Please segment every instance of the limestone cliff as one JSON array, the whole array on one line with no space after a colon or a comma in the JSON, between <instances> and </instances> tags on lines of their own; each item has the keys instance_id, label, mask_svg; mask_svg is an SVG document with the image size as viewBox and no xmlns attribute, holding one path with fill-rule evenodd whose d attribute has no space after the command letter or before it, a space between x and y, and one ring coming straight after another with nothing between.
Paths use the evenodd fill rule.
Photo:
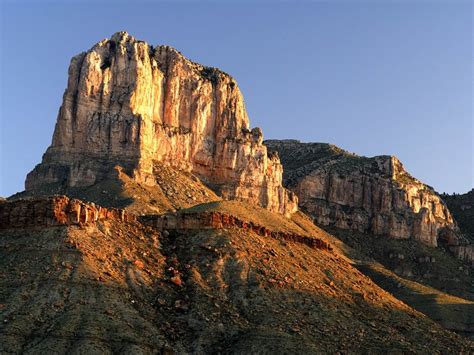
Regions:
<instances>
[{"instance_id":1,"label":"limestone cliff","mask_svg":"<svg viewBox=\"0 0 474 355\"><path fill-rule=\"evenodd\" d=\"M64 95L51 145L45 153L41 164L28 174L25 185L27 191L41 190L51 186L90 186L108 177L119 164L124 172L138 181L150 185L156 184L153 169L156 162L165 163L194 173L225 198L246 200L278 212L288 214L298 209L296 196L282 187L282 167L276 156L268 157L260 128L251 129L241 93L234 79L218 69L203 66L190 61L173 48L166 46L153 47L122 31L98 43L87 52L75 56L71 61L67 88Z\"/></svg>"},{"instance_id":2,"label":"limestone cliff","mask_svg":"<svg viewBox=\"0 0 474 355\"><path fill-rule=\"evenodd\" d=\"M284 167L284 179L287 187L298 195L301 207L313 216L316 222L325 225L333 225L340 228L349 229L397 238L413 238L431 246L437 246L441 230L457 228L447 207L435 191L406 172L401 162L394 156L363 157L352 154L332 145L319 143L303 143L294 140L272 141L265 142L269 149L278 152Z\"/></svg>"}]
</instances>

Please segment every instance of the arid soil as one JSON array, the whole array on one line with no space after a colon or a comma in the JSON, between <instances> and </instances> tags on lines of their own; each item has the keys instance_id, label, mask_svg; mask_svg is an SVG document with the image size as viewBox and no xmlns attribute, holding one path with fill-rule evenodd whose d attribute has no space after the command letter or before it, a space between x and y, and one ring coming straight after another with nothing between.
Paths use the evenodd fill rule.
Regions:
<instances>
[{"instance_id":1,"label":"arid soil","mask_svg":"<svg viewBox=\"0 0 474 355\"><path fill-rule=\"evenodd\" d=\"M472 338L474 334L474 280L473 271L471 266L452 256L450 252L441 248L431 248L409 240L397 240L338 229L325 227L325 229L343 241L346 248L351 247L346 253L353 260L356 267L380 286L402 301L440 323L445 327Z\"/></svg>"}]
</instances>

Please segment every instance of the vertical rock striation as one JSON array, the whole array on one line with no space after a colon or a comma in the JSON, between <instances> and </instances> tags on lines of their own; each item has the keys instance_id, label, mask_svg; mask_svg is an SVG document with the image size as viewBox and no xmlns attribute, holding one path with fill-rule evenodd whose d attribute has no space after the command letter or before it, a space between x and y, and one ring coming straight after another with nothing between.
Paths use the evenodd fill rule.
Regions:
<instances>
[{"instance_id":1,"label":"vertical rock striation","mask_svg":"<svg viewBox=\"0 0 474 355\"><path fill-rule=\"evenodd\" d=\"M279 153L284 169L284 179L287 187L298 195L301 207L311 215L317 223L381 235L385 235L395 238L413 238L431 246L437 246L440 232L447 228L455 231L457 227L446 205L434 190L408 174L399 160L392 156L380 156L369 158L354 155L332 145L319 143L303 143L293 140L275 141L265 141L269 149Z\"/></svg>"},{"instance_id":2,"label":"vertical rock striation","mask_svg":"<svg viewBox=\"0 0 474 355\"><path fill-rule=\"evenodd\" d=\"M298 209L296 196L282 187L282 167L277 156L268 156L260 128L250 129L242 95L234 79L222 71L191 62L174 49L167 46L153 47L121 31L95 45L92 49L73 58L70 63L68 84L59 113L52 143L44 155L42 162L26 177L26 191L39 190L58 185L69 187L90 186L110 175L115 165L120 165L126 173L138 181L152 186L155 182L152 168L156 162L165 163L195 173L225 198L246 200L280 213L289 214Z\"/></svg>"}]
</instances>

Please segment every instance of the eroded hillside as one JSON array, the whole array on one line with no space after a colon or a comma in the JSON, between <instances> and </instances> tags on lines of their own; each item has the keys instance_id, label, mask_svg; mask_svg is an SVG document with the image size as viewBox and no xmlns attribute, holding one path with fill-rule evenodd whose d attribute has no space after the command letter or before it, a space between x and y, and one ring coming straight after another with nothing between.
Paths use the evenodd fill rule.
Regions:
<instances>
[{"instance_id":1,"label":"eroded hillside","mask_svg":"<svg viewBox=\"0 0 474 355\"><path fill-rule=\"evenodd\" d=\"M457 352L469 349L468 341L443 329L425 316L396 299L352 266L336 245L334 251L315 248L302 243L261 235L252 230L238 227L159 231L136 222L102 218L85 223L50 226L37 225L26 228L3 228L0 232L1 250L1 314L2 352L129 352L222 352L245 353L260 351L298 352L381 351L388 348L405 352ZM266 224L269 219L268 210L261 216L254 210L252 223ZM305 229L286 219L287 228L302 233ZM327 238L315 228L308 236ZM242 206L238 217L243 218L250 207ZM212 213L215 208L201 208ZM270 221L267 228L274 229Z\"/></svg>"}]
</instances>

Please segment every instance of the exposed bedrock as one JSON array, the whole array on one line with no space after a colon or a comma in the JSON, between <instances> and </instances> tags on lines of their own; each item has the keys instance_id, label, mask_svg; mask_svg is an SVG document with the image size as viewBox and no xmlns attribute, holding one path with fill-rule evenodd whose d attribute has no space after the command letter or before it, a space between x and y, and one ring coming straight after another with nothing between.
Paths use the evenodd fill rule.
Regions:
<instances>
[{"instance_id":1,"label":"exposed bedrock","mask_svg":"<svg viewBox=\"0 0 474 355\"><path fill-rule=\"evenodd\" d=\"M26 199L22 199L0 204L0 229L38 227L44 227L93 223L100 220L130 221L136 221L135 216L122 209L106 208L101 207L93 203L88 203L80 200L68 198L67 196L51 196L46 198Z\"/></svg>"}]
</instances>

